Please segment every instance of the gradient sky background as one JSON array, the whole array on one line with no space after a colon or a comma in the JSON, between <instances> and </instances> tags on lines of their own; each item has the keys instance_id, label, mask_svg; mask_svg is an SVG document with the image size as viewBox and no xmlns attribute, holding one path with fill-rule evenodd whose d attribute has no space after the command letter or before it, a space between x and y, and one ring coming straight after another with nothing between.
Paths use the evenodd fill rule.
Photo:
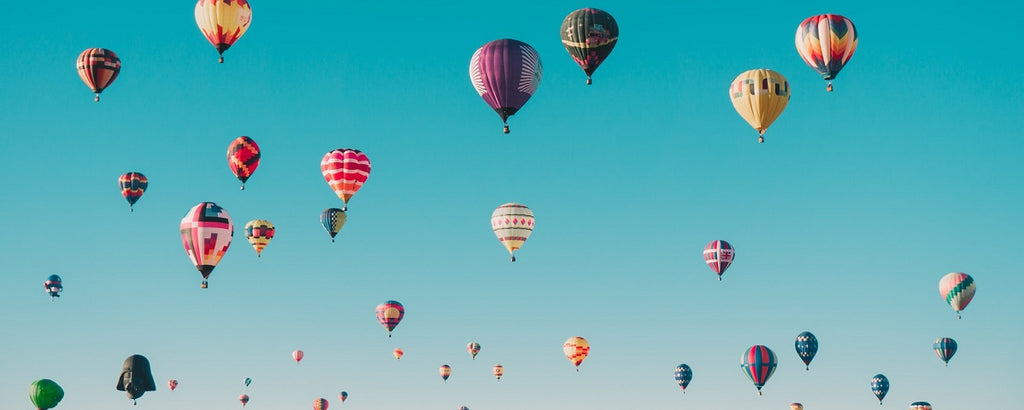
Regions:
<instances>
[{"instance_id":1,"label":"gradient sky background","mask_svg":"<svg viewBox=\"0 0 1024 410\"><path fill-rule=\"evenodd\" d=\"M3 47L0 151L4 228L0 230L0 409L31 409L26 388L37 378L54 378L67 392L59 409L227 409L239 407L238 394L251 395L250 409L302 409L324 396L334 409L668 409L783 409L796 400L809 409L878 409L868 381L883 372L893 383L883 408L902 408L922 399L941 409L994 408L1020 401L1021 261L1023 84L1017 27L996 21L1024 11L1019 3L916 7L901 3L741 2L415 2L253 1L253 25L221 63L194 23L192 2L18 2L7 5L0 29ZM509 37L530 43L541 55L545 73L537 93L511 121L510 135L470 85L467 63L475 50L488 41ZM861 44L830 92L793 48L794 31L803 18L828 12L846 15L857 24ZM228 210L236 226L235 240L205 289L181 245L177 224L188 208L212 200ZM735 75L752 68L774 68L790 80L793 98L762 143L731 106L726 90ZM620 24L621 39L590 85L559 42L558 27L566 14L583 6L608 10ZM333 245L317 220L322 209L341 205L320 174L319 161L327 151L345 146L365 151L374 165L369 180L350 202L348 222ZM523 202L535 212L538 226L513 265L489 228L491 210L505 202ZM113 49L122 59L123 71L97 104L74 70L75 57L88 46ZM159 389L140 398L137 408L114 388L123 359L136 352L150 358ZM263 160L243 192L225 163L225 148L237 135L250 135L262 148ZM769 345L781 363L760 397L738 368L740 353L753 344ZM960 321L938 294L937 281L949 271L966 271L978 281L978 294ZM737 259L719 283L700 256L706 242L727 239L737 248ZM259 260L241 232L246 220L270 219L279 231ZM374 317L374 306L388 298L404 302L408 314L389 340ZM142 171L151 184L131 214L115 183L119 174ZM821 347L808 373L792 347L796 335L806 329L817 334ZM560 347L575 334L589 339L593 351L576 374ZM946 368L930 349L934 339L954 337L961 348ZM53 272L64 277L65 295L52 303L41 288ZM671 376L678 363L689 363L695 375L684 396ZM484 345L475 362L464 350L470 340ZM436 374L443 363L454 368L446 384ZM495 362L506 368L500 383L490 373ZM307 353L300 365L290 359L294 348ZM400 362L391 357L395 346L407 352ZM181 382L173 393L165 385L171 377ZM343 389L351 395L342 406L336 396Z\"/></svg>"}]
</instances>

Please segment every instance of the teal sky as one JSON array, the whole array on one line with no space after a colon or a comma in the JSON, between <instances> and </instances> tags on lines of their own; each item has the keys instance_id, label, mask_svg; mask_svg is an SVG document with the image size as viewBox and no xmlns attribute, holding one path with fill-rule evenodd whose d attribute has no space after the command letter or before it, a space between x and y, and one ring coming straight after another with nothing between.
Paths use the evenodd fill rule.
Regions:
<instances>
[{"instance_id":1,"label":"teal sky","mask_svg":"<svg viewBox=\"0 0 1024 410\"><path fill-rule=\"evenodd\" d=\"M302 409L324 396L333 409L670 409L786 409L790 402L831 410L878 408L868 382L878 372L893 383L883 409L902 408L922 399L938 409L1003 408L1024 398L1017 379L1024 304L1019 297L1024 193L1020 123L1024 115L1019 29L1003 16L1019 16L1024 7L1017 3L922 6L895 2L722 2L696 5L685 2L344 2L312 1L253 1L253 25L217 65L217 54L195 26L192 2L91 3L21 2L7 6L0 32L8 63L1 64L0 207L6 216L0 235L0 409L30 409L27 386L39 377L56 380L67 393L58 409L230 409L245 392L251 409ZM538 90L502 135L500 118L477 95L468 78L468 60L478 47L499 37L523 40L539 51L545 72ZM794 50L794 31L803 18L822 13L840 13L856 23L861 43L831 92ZM582 6L607 10L618 20L621 39L590 85L561 45L557 32L564 15ZM756 133L735 113L726 92L734 76L752 68L770 68L787 76L793 93L789 105L758 145ZM206 288L181 246L178 223L200 201L214 201L231 213L237 234ZM319 172L322 155L342 146L364 150L374 166L368 181L349 203L348 222L333 244L317 220L322 209L341 205ZM488 225L494 207L516 201L532 208L538 225L513 264ZM123 60L121 74L96 104L73 68L77 55L87 47L108 47ZM136 407L114 388L122 361L133 353L149 357L159 389L142 397ZM243 192L224 161L227 145L240 134L252 137L262 148L262 162ZM754 343L768 345L781 362L760 396L739 370L739 355ZM979 283L976 297L959 320L937 293L938 279L950 271L966 271ZM727 239L737 250L736 261L719 283L700 255L706 242ZM259 260L241 232L247 220L272 220L278 232ZM130 214L115 179L128 170L145 173L150 187ZM389 340L374 316L374 306L390 298L404 303L407 315ZM821 347L808 373L792 347L795 336L805 329L817 335ZM585 336L593 348L577 374L560 349L569 336ZM960 348L946 368L930 348L936 337L954 337ZM54 272L64 278L65 294L52 303L41 286ZM693 367L693 380L683 396L671 375L680 362ZM483 346L474 362L464 350L470 340ZM437 374L441 364L453 367L447 384ZM490 373L495 362L506 368L500 383ZM307 354L299 365L290 358L296 348ZM390 355L396 346L406 351L400 362ZM173 393L165 385L172 377L181 383Z\"/></svg>"}]
</instances>

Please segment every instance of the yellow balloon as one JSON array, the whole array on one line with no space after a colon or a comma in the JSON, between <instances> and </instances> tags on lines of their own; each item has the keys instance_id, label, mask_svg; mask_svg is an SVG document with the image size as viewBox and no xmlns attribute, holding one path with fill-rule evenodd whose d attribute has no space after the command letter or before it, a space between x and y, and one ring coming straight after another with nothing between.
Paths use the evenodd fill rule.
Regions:
<instances>
[{"instance_id":1,"label":"yellow balloon","mask_svg":"<svg viewBox=\"0 0 1024 410\"><path fill-rule=\"evenodd\" d=\"M731 84L729 92L734 108L751 126L759 132L759 142L764 142L763 136L766 129L775 121L785 108L790 98L790 90L788 82L784 76L777 72L767 69L753 69L745 72L736 77Z\"/></svg>"},{"instance_id":2,"label":"yellow balloon","mask_svg":"<svg viewBox=\"0 0 1024 410\"><path fill-rule=\"evenodd\" d=\"M581 337L575 336L568 339L563 346L563 350L566 356L576 367L577 373L579 370L579 366L589 353L590 347L589 342Z\"/></svg>"},{"instance_id":3,"label":"yellow balloon","mask_svg":"<svg viewBox=\"0 0 1024 410\"><path fill-rule=\"evenodd\" d=\"M223 53L232 45L247 31L252 19L252 12L247 0L198 0L195 9L195 20L203 34L221 55L219 62L223 63Z\"/></svg>"}]
</instances>

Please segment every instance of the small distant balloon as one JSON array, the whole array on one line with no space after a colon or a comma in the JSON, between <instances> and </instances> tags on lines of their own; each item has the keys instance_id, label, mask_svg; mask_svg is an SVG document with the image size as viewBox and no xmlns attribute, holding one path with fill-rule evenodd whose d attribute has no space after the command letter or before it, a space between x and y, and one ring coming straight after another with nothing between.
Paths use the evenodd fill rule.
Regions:
<instances>
[{"instance_id":1,"label":"small distant balloon","mask_svg":"<svg viewBox=\"0 0 1024 410\"><path fill-rule=\"evenodd\" d=\"M45 410L53 408L57 406L64 396L64 391L57 383L49 379L40 379L31 383L29 389L29 397L34 406L39 410Z\"/></svg>"},{"instance_id":2,"label":"small distant balloon","mask_svg":"<svg viewBox=\"0 0 1024 410\"><path fill-rule=\"evenodd\" d=\"M83 51L77 59L76 66L79 76L83 81L95 94L95 101L99 102L101 92L108 87L118 76L121 66L121 62L118 56L111 50L100 48L90 48Z\"/></svg>"},{"instance_id":3,"label":"small distant balloon","mask_svg":"<svg viewBox=\"0 0 1024 410\"><path fill-rule=\"evenodd\" d=\"M256 219L248 222L244 228L247 241L253 246L257 253L258 257L261 257L261 252L269 243L274 237L276 230L273 224L269 221L261 219Z\"/></svg>"},{"instance_id":4,"label":"small distant balloon","mask_svg":"<svg viewBox=\"0 0 1024 410\"><path fill-rule=\"evenodd\" d=\"M581 337L575 336L568 339L563 345L563 351L566 356L575 367L577 372L579 371L579 367L582 362L588 355L590 350L590 346L588 341Z\"/></svg>"},{"instance_id":5,"label":"small distant balloon","mask_svg":"<svg viewBox=\"0 0 1024 410\"><path fill-rule=\"evenodd\" d=\"M247 388L250 384L251 384L252 380L251 378L247 377L244 379L244 383Z\"/></svg>"},{"instance_id":6,"label":"small distant balloon","mask_svg":"<svg viewBox=\"0 0 1024 410\"><path fill-rule=\"evenodd\" d=\"M174 391L178 385L178 381L174 379L172 379L168 381L168 386L171 391Z\"/></svg>"},{"instance_id":7,"label":"small distant balloon","mask_svg":"<svg viewBox=\"0 0 1024 410\"><path fill-rule=\"evenodd\" d=\"M446 365L442 365L439 369L439 373L442 379L445 381L450 377L451 373L451 368L449 365L445 364Z\"/></svg>"},{"instance_id":8,"label":"small distant balloon","mask_svg":"<svg viewBox=\"0 0 1024 410\"><path fill-rule=\"evenodd\" d=\"M386 329L388 337L391 338L391 332L400 322L404 316L405 310L402 304L393 300L389 300L376 307L376 316L381 325Z\"/></svg>"},{"instance_id":9,"label":"small distant balloon","mask_svg":"<svg viewBox=\"0 0 1024 410\"><path fill-rule=\"evenodd\" d=\"M118 183L122 194L130 206L130 212L133 212L133 206L141 197L147 188L148 186L148 180L146 176L138 172L129 172L119 176Z\"/></svg>"},{"instance_id":10,"label":"small distant balloon","mask_svg":"<svg viewBox=\"0 0 1024 410\"><path fill-rule=\"evenodd\" d=\"M703 252L703 256L707 264L718 277L719 281L722 281L722 276L731 264L735 255L735 251L731 244L723 240L714 240L707 244Z\"/></svg>"},{"instance_id":11,"label":"small distant balloon","mask_svg":"<svg viewBox=\"0 0 1024 410\"><path fill-rule=\"evenodd\" d=\"M910 410L932 410L932 406L927 402L921 401L916 401L918 402L913 402L910 406Z\"/></svg>"},{"instance_id":12,"label":"small distant balloon","mask_svg":"<svg viewBox=\"0 0 1024 410\"><path fill-rule=\"evenodd\" d=\"M809 364L815 356L818 349L818 341L814 335L808 331L804 331L797 336L795 343L795 349L801 359L805 364L805 370L809 370Z\"/></svg>"},{"instance_id":13,"label":"small distant balloon","mask_svg":"<svg viewBox=\"0 0 1024 410\"><path fill-rule=\"evenodd\" d=\"M293 359L298 363L302 360L304 356L304 352L301 350L294 350L292 354Z\"/></svg>"},{"instance_id":14,"label":"small distant balloon","mask_svg":"<svg viewBox=\"0 0 1024 410\"><path fill-rule=\"evenodd\" d=\"M481 349L481 345L479 343L475 342L470 342L467 346L467 351L471 356L472 359L475 360L475 356L479 353Z\"/></svg>"},{"instance_id":15,"label":"small distant balloon","mask_svg":"<svg viewBox=\"0 0 1024 410\"><path fill-rule=\"evenodd\" d=\"M967 307L975 295L976 289L976 284L971 276L961 272L952 272L944 276L939 283L939 293L957 314L960 319L960 312Z\"/></svg>"},{"instance_id":16,"label":"small distant balloon","mask_svg":"<svg viewBox=\"0 0 1024 410\"><path fill-rule=\"evenodd\" d=\"M346 391L342 391L341 393L340 391L339 398L340 402L344 403L347 398L348 398L348 394Z\"/></svg>"},{"instance_id":17,"label":"small distant balloon","mask_svg":"<svg viewBox=\"0 0 1024 410\"><path fill-rule=\"evenodd\" d=\"M261 155L260 149L254 140L246 136L241 136L230 142L227 152L227 160L229 167L236 177L242 184L240 189L244 190L246 181L250 178L258 166L260 161Z\"/></svg>"},{"instance_id":18,"label":"small distant balloon","mask_svg":"<svg viewBox=\"0 0 1024 410\"><path fill-rule=\"evenodd\" d=\"M684 394L686 389L688 385L692 379L692 369L686 364L679 364L675 369L674 374L674 378L682 390Z\"/></svg>"},{"instance_id":19,"label":"small distant balloon","mask_svg":"<svg viewBox=\"0 0 1024 410\"><path fill-rule=\"evenodd\" d=\"M755 345L745 351L741 357L741 368L744 374L752 381L758 392L759 397L761 394L761 389L774 372L777 366L777 361L776 356L768 347L761 345Z\"/></svg>"},{"instance_id":20,"label":"small distant balloon","mask_svg":"<svg viewBox=\"0 0 1024 410\"><path fill-rule=\"evenodd\" d=\"M803 405L800 403L793 403L791 404L790 405L790 409L793 410L803 410Z\"/></svg>"},{"instance_id":21,"label":"small distant balloon","mask_svg":"<svg viewBox=\"0 0 1024 410\"><path fill-rule=\"evenodd\" d=\"M457 409L460 410L468 410L470 409L466 406L461 406Z\"/></svg>"},{"instance_id":22,"label":"small distant balloon","mask_svg":"<svg viewBox=\"0 0 1024 410\"><path fill-rule=\"evenodd\" d=\"M878 398L880 406L884 398L888 392L890 385L889 381L886 376L881 374L877 374L872 377L870 386L873 394Z\"/></svg>"},{"instance_id":23,"label":"small distant balloon","mask_svg":"<svg viewBox=\"0 0 1024 410\"><path fill-rule=\"evenodd\" d=\"M312 409L314 410L327 410L328 408L328 402L325 398L321 398L314 400Z\"/></svg>"},{"instance_id":24,"label":"small distant balloon","mask_svg":"<svg viewBox=\"0 0 1024 410\"><path fill-rule=\"evenodd\" d=\"M933 348L937 356L948 366L949 361L957 351L957 342L951 338L943 337L936 340L933 344Z\"/></svg>"},{"instance_id":25,"label":"small distant balloon","mask_svg":"<svg viewBox=\"0 0 1024 410\"><path fill-rule=\"evenodd\" d=\"M248 395L244 394L243 394L239 396L239 400L243 406L243 407L250 401L250 397Z\"/></svg>"},{"instance_id":26,"label":"small distant balloon","mask_svg":"<svg viewBox=\"0 0 1024 410\"><path fill-rule=\"evenodd\" d=\"M511 261L515 263L516 259L514 252L522 247L531 234L535 226L535 219L531 210L526 205L515 203L507 203L500 206L492 212L491 221L492 229L502 245L507 249L511 256Z\"/></svg>"},{"instance_id":27,"label":"small distant balloon","mask_svg":"<svg viewBox=\"0 0 1024 410\"><path fill-rule=\"evenodd\" d=\"M502 377L504 372L503 367L501 364L495 364L493 368L493 374L496 378L496 379L500 381L501 377Z\"/></svg>"},{"instance_id":28,"label":"small distant balloon","mask_svg":"<svg viewBox=\"0 0 1024 410\"><path fill-rule=\"evenodd\" d=\"M44 288L51 298L51 302L55 298L59 297L63 289L61 276L54 274L50 275L44 283Z\"/></svg>"},{"instance_id":29,"label":"small distant balloon","mask_svg":"<svg viewBox=\"0 0 1024 410\"><path fill-rule=\"evenodd\" d=\"M396 348L395 350L394 348L393 354L396 359L397 360L401 359L404 354L404 352L402 349L398 348Z\"/></svg>"},{"instance_id":30,"label":"small distant balloon","mask_svg":"<svg viewBox=\"0 0 1024 410\"><path fill-rule=\"evenodd\" d=\"M338 234L346 222L347 218L345 211L337 208L327 208L320 214L320 222L331 237L333 243L337 234Z\"/></svg>"}]
</instances>

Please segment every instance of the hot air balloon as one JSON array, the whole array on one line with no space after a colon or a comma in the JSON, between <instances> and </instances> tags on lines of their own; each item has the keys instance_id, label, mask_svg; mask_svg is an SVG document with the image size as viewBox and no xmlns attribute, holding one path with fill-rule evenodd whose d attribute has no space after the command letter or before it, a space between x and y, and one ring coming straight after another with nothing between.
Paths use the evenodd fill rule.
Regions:
<instances>
[{"instance_id":1,"label":"hot air balloon","mask_svg":"<svg viewBox=\"0 0 1024 410\"><path fill-rule=\"evenodd\" d=\"M439 369L439 373L442 379L446 382L447 380L450 376L451 372L451 368L449 365L445 364L446 365L442 365Z\"/></svg>"},{"instance_id":2,"label":"hot air balloon","mask_svg":"<svg viewBox=\"0 0 1024 410\"><path fill-rule=\"evenodd\" d=\"M582 8L572 12L562 22L560 34L563 45L574 60L586 72L588 85L592 84L591 75L607 57L615 46L619 35L617 24L613 17L607 12L592 8Z\"/></svg>"},{"instance_id":3,"label":"hot air balloon","mask_svg":"<svg viewBox=\"0 0 1024 410\"><path fill-rule=\"evenodd\" d=\"M913 402L910 406L910 410L932 410L932 406L928 403L923 401L916 401L918 402Z\"/></svg>"},{"instance_id":4,"label":"hot air balloon","mask_svg":"<svg viewBox=\"0 0 1024 410\"><path fill-rule=\"evenodd\" d=\"M341 393L340 391L339 398L340 402L344 403L348 396L348 394L346 391L342 391Z\"/></svg>"},{"instance_id":5,"label":"hot air balloon","mask_svg":"<svg viewBox=\"0 0 1024 410\"><path fill-rule=\"evenodd\" d=\"M803 410L803 405L800 403L791 403L790 405L790 409L793 410Z\"/></svg>"},{"instance_id":6,"label":"hot air balloon","mask_svg":"<svg viewBox=\"0 0 1024 410\"><path fill-rule=\"evenodd\" d=\"M171 391L174 391L178 385L179 384L177 380L173 379L172 379L168 381L168 386Z\"/></svg>"},{"instance_id":7,"label":"hot air balloon","mask_svg":"<svg viewBox=\"0 0 1024 410\"><path fill-rule=\"evenodd\" d=\"M250 399L248 395L244 394L243 394L239 396L239 401L242 403L243 407L248 403Z\"/></svg>"},{"instance_id":8,"label":"hot air balloon","mask_svg":"<svg viewBox=\"0 0 1024 410\"><path fill-rule=\"evenodd\" d=\"M203 279L201 288L208 288L207 279L230 245L233 234L233 223L226 210L211 202L201 202L189 210L181 221L180 230L184 247L189 257L202 275Z\"/></svg>"},{"instance_id":9,"label":"hot air balloon","mask_svg":"<svg viewBox=\"0 0 1024 410\"><path fill-rule=\"evenodd\" d=\"M245 234L246 238L256 251L259 258L263 249L270 241L274 237L275 231L274 225L269 221L260 219L256 219L248 222L245 227Z\"/></svg>"},{"instance_id":10,"label":"hot air balloon","mask_svg":"<svg viewBox=\"0 0 1024 410\"><path fill-rule=\"evenodd\" d=\"M330 235L333 243L335 237L341 229L345 223L347 218L345 213L343 210L336 208L327 208L321 213L320 218L321 223Z\"/></svg>"},{"instance_id":11,"label":"hot air balloon","mask_svg":"<svg viewBox=\"0 0 1024 410\"><path fill-rule=\"evenodd\" d=\"M714 240L707 244L703 252L704 260L716 275L717 273L720 282L723 275L733 261L735 255L735 251L731 244L723 240Z\"/></svg>"},{"instance_id":12,"label":"hot air balloon","mask_svg":"<svg viewBox=\"0 0 1024 410\"><path fill-rule=\"evenodd\" d=\"M240 189L244 190L244 184L251 176L258 166L260 161L261 156L259 147L254 140L246 136L241 136L230 142L227 152L227 159L229 167L236 177L242 184Z\"/></svg>"},{"instance_id":13,"label":"hot air balloon","mask_svg":"<svg viewBox=\"0 0 1024 410\"><path fill-rule=\"evenodd\" d=\"M64 395L63 389L55 382L49 379L39 379L30 384L29 393L29 397L34 406L39 410L46 410L56 407L62 399Z\"/></svg>"},{"instance_id":14,"label":"hot air balloon","mask_svg":"<svg viewBox=\"0 0 1024 410\"><path fill-rule=\"evenodd\" d=\"M538 53L529 45L520 41L511 39L502 39L489 42L478 49L472 56L469 67L469 73L472 84L478 93L490 107L496 111L504 123L504 133L509 133L508 118L513 115L526 103L536 90L542 77L542 65Z\"/></svg>"},{"instance_id":15,"label":"hot air balloon","mask_svg":"<svg viewBox=\"0 0 1024 410\"><path fill-rule=\"evenodd\" d=\"M886 376L880 374L876 374L871 381L871 388L872 392L878 399L881 405L883 400L886 395L888 391L890 386L889 381Z\"/></svg>"},{"instance_id":16,"label":"hot air balloon","mask_svg":"<svg viewBox=\"0 0 1024 410\"><path fill-rule=\"evenodd\" d=\"M244 383L246 387L250 386L252 379L248 377L247 376L244 380Z\"/></svg>"},{"instance_id":17,"label":"hot air balloon","mask_svg":"<svg viewBox=\"0 0 1024 410\"><path fill-rule=\"evenodd\" d=\"M344 205L342 211L347 211L347 203L366 181L371 171L371 164L366 154L358 150L346 148L331 150L322 158L321 165L322 174L328 184L338 197L343 200Z\"/></svg>"},{"instance_id":18,"label":"hot air balloon","mask_svg":"<svg viewBox=\"0 0 1024 410\"><path fill-rule=\"evenodd\" d=\"M758 391L758 395L761 396L761 389L774 372L777 366L777 360L775 355L768 347L761 345L755 345L748 349L741 357L741 368L745 375L751 380Z\"/></svg>"},{"instance_id":19,"label":"hot air balloon","mask_svg":"<svg viewBox=\"0 0 1024 410\"><path fill-rule=\"evenodd\" d=\"M203 34L216 49L220 55L219 62L223 63L223 53L239 39L247 30L251 22L252 13L251 8L247 0L199 0L196 5L195 12L196 23Z\"/></svg>"},{"instance_id":20,"label":"hot air balloon","mask_svg":"<svg viewBox=\"0 0 1024 410\"><path fill-rule=\"evenodd\" d=\"M327 410L328 408L328 402L325 398L320 398L313 401L313 410Z\"/></svg>"},{"instance_id":21,"label":"hot air balloon","mask_svg":"<svg viewBox=\"0 0 1024 410\"><path fill-rule=\"evenodd\" d=\"M142 174L138 172L128 172L120 176L118 180L122 195L128 202L130 206L130 212L133 212L133 206L141 197L148 186L148 179Z\"/></svg>"},{"instance_id":22,"label":"hot air balloon","mask_svg":"<svg viewBox=\"0 0 1024 410\"><path fill-rule=\"evenodd\" d=\"M475 356L478 354L481 349L481 345L479 343L475 342L470 342L467 346L467 351L471 356L473 360L475 360Z\"/></svg>"},{"instance_id":23,"label":"hot air balloon","mask_svg":"<svg viewBox=\"0 0 1024 410\"><path fill-rule=\"evenodd\" d=\"M827 91L831 92L833 88L831 82L852 56L857 46L857 32L852 21L840 15L834 14L824 14L807 18L798 27L796 32L795 43L797 49L804 62L819 73L828 82Z\"/></svg>"},{"instance_id":24,"label":"hot air balloon","mask_svg":"<svg viewBox=\"0 0 1024 410\"><path fill-rule=\"evenodd\" d=\"M85 50L79 55L76 63L76 67L79 75L83 81L95 94L95 101L98 102L100 98L100 93L112 83L117 78L121 65L120 59L113 51L102 48L90 48Z\"/></svg>"},{"instance_id":25,"label":"hot air balloon","mask_svg":"<svg viewBox=\"0 0 1024 410\"><path fill-rule=\"evenodd\" d=\"M948 366L948 362L957 351L957 343L952 338L944 337L936 340L933 344L933 348L937 356Z\"/></svg>"},{"instance_id":26,"label":"hot air balloon","mask_svg":"<svg viewBox=\"0 0 1024 410\"><path fill-rule=\"evenodd\" d=\"M493 373L497 380L501 381L500 380L503 375L503 366L500 364L495 364L493 368Z\"/></svg>"},{"instance_id":27,"label":"hot air balloon","mask_svg":"<svg viewBox=\"0 0 1024 410\"><path fill-rule=\"evenodd\" d=\"M387 331L388 337L391 338L391 332L400 322L404 316L405 310L402 304L393 300L389 300L376 307L376 315L379 322Z\"/></svg>"},{"instance_id":28,"label":"hot air balloon","mask_svg":"<svg viewBox=\"0 0 1024 410\"><path fill-rule=\"evenodd\" d=\"M492 229L501 243L509 252L511 256L511 261L515 262L516 260L514 252L520 248L531 234L535 224L535 219L531 210L524 205L515 203L507 203L500 206L492 213L491 220Z\"/></svg>"},{"instance_id":29,"label":"hot air balloon","mask_svg":"<svg viewBox=\"0 0 1024 410\"><path fill-rule=\"evenodd\" d=\"M457 409L460 410L468 410L470 409L466 406L461 406Z\"/></svg>"},{"instance_id":30,"label":"hot air balloon","mask_svg":"<svg viewBox=\"0 0 1024 410\"><path fill-rule=\"evenodd\" d=\"M60 293L63 289L62 285L62 281L59 275L53 274L55 275L50 275L44 283L44 288L51 298L51 302L55 297L60 297Z\"/></svg>"},{"instance_id":31,"label":"hot air balloon","mask_svg":"<svg viewBox=\"0 0 1024 410\"><path fill-rule=\"evenodd\" d=\"M396 359L396 360L400 360L404 354L404 352L402 349L398 348L397 348L393 350L393 354Z\"/></svg>"},{"instance_id":32,"label":"hot air balloon","mask_svg":"<svg viewBox=\"0 0 1024 410\"><path fill-rule=\"evenodd\" d=\"M682 390L684 394L686 388L692 379L692 369L686 364L679 364L675 369L674 374L674 378Z\"/></svg>"},{"instance_id":33,"label":"hot air balloon","mask_svg":"<svg viewBox=\"0 0 1024 410\"><path fill-rule=\"evenodd\" d=\"M304 356L304 352L301 350L294 350L292 354L293 359L298 363L302 360Z\"/></svg>"},{"instance_id":34,"label":"hot air balloon","mask_svg":"<svg viewBox=\"0 0 1024 410\"><path fill-rule=\"evenodd\" d=\"M797 336L795 343L795 349L801 359L805 364L805 369L809 371L809 364L815 356L818 349L818 342L815 336L811 332L804 331Z\"/></svg>"},{"instance_id":35,"label":"hot air balloon","mask_svg":"<svg viewBox=\"0 0 1024 410\"><path fill-rule=\"evenodd\" d=\"M777 72L766 69L754 69L742 73L733 80L729 92L734 108L751 126L759 132L759 142L764 142L764 134L767 128L773 123L786 107L790 97L790 90L788 82L784 76Z\"/></svg>"},{"instance_id":36,"label":"hot air balloon","mask_svg":"<svg viewBox=\"0 0 1024 410\"><path fill-rule=\"evenodd\" d=\"M957 314L960 319L960 311L966 308L973 298L976 291L976 283L971 276L960 272L952 272L944 276L939 283L939 288L940 294Z\"/></svg>"},{"instance_id":37,"label":"hot air balloon","mask_svg":"<svg viewBox=\"0 0 1024 410\"><path fill-rule=\"evenodd\" d=\"M590 349L589 343L582 337L575 336L568 339L563 345L563 351L566 356L575 366L577 373L579 370L579 366L589 353Z\"/></svg>"},{"instance_id":38,"label":"hot air balloon","mask_svg":"<svg viewBox=\"0 0 1024 410\"><path fill-rule=\"evenodd\" d=\"M122 370L115 388L119 391L125 391L129 399L133 400L133 404L139 398L143 396L146 391L156 391L155 382L151 370L150 362L144 356L136 354L128 357L124 362Z\"/></svg>"}]
</instances>

